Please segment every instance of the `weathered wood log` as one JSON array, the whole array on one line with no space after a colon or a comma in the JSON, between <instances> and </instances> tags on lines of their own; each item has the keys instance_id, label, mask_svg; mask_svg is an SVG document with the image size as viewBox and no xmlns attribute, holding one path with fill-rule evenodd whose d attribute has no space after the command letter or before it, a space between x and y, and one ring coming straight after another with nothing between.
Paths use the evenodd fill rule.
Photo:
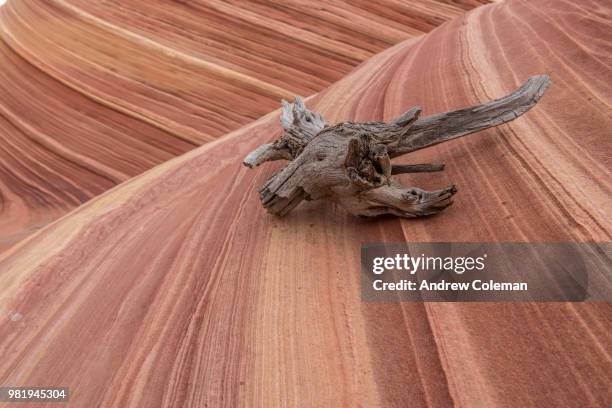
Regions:
<instances>
[{"instance_id":1,"label":"weathered wood log","mask_svg":"<svg viewBox=\"0 0 612 408\"><path fill-rule=\"evenodd\" d=\"M280 121L284 132L277 141L260 146L245 158L244 164L251 168L268 161L283 159L291 161L288 165L269 179L260 190L261 203L269 212L283 216L305 200L327 199L337 202L353 214L366 217L388 214L404 217L415 217L434 214L449 206L456 191L455 186L435 191L426 191L416 188L406 188L390 178L395 174L443 170L443 165L426 164L412 165L391 165L391 158L508 122L520 116L536 104L550 83L548 75L538 75L530 78L513 93L481 105L419 118L421 107L415 107L390 122L341 123L328 127L320 113L308 111L300 97L296 97L293 107L283 100Z\"/></svg>"}]
</instances>

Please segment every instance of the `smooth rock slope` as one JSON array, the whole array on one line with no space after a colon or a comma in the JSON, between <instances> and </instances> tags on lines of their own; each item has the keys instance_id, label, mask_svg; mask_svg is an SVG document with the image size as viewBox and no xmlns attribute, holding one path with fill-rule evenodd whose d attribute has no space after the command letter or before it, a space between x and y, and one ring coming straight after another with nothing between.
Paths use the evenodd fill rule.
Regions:
<instances>
[{"instance_id":1,"label":"smooth rock slope","mask_svg":"<svg viewBox=\"0 0 612 408\"><path fill-rule=\"evenodd\" d=\"M308 96L341 78L357 64L396 43L421 34L485 1L473 0L450 2L420 0L402 4L392 1L375 2L276 1L250 2L195 1L183 2L153 1L11 0L0 8L0 134L3 142L0 152L0 251L105 190L175 156L248 123L277 108L280 98L289 98L297 94Z\"/></svg>"},{"instance_id":2,"label":"smooth rock slope","mask_svg":"<svg viewBox=\"0 0 612 408\"><path fill-rule=\"evenodd\" d=\"M544 406L603 407L610 401L611 305L552 303L459 304L445 303L364 303L360 301L359 256L361 241L581 241L610 242L610 83L609 31L612 11L606 1L508 1L479 8L417 39L406 41L376 56L307 103L331 121L389 119L419 103L427 114L467 106L506 94L532 74L547 73L554 83L537 106L512 123L403 157L402 162L445 162L446 172L405 177L405 182L432 189L455 182L459 189L454 205L438 216L410 221L390 218L364 222L325 202L309 202L282 219L265 214L255 191L277 166L269 165L255 171L244 168L240 161L252 148L279 136L278 112L138 176L87 203L0 255L0 384L50 384L70 387L74 406L227 406L325 406L540 407Z\"/></svg>"}]
</instances>

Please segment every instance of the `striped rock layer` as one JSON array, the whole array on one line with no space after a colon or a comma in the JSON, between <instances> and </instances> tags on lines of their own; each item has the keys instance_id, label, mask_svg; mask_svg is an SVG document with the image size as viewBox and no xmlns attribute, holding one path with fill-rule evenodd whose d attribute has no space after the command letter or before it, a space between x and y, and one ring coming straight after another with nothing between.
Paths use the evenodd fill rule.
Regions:
<instances>
[{"instance_id":1,"label":"striped rock layer","mask_svg":"<svg viewBox=\"0 0 612 408\"><path fill-rule=\"evenodd\" d=\"M388 120L419 103L427 114L463 107L506 94L532 74L547 73L553 82L545 97L527 114L508 124L406 156L405 161L446 163L446 172L405 176L404 181L432 189L455 181L459 189L454 205L439 216L411 221L387 218L372 222L360 220L325 202L308 202L283 219L264 214L255 191L277 167L274 163L254 173L241 165L241 160L251 149L280 135L277 112L157 167L88 202L0 255L0 384L52 384L70 387L74 406L126 407L187 406L201 407L276 406L492 407L603 406L610 402L611 303L364 303L360 301L359 256L361 241L538 241L610 241L610 66L609 39L611 11L606 1L507 1L479 8L417 39L409 40L371 58L351 74L306 103L330 120Z\"/></svg>"},{"instance_id":2,"label":"striped rock layer","mask_svg":"<svg viewBox=\"0 0 612 408\"><path fill-rule=\"evenodd\" d=\"M240 127L277 108L281 98L313 94L341 78L356 65L389 46L428 31L484 1L472 0L450 2L421 0L403 4L393 1L374 2L368 1L287 1L239 2L207 1L171 2L165 1L11 0L0 8L0 131L3 143L0 149L0 251L96 195L160 163Z\"/></svg>"}]
</instances>

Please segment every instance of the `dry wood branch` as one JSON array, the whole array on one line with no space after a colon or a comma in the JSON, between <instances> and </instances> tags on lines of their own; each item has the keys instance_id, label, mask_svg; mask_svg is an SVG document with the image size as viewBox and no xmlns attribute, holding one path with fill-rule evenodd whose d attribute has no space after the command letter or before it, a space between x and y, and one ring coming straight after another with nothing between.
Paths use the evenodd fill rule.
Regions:
<instances>
[{"instance_id":1,"label":"dry wood branch","mask_svg":"<svg viewBox=\"0 0 612 408\"><path fill-rule=\"evenodd\" d=\"M290 160L294 159L308 143L312 139L325 127L325 122L323 118L319 113L309 111L305 106L301 97L296 96L293 108L287 101L282 100L282 109L280 117L280 122L284 132L279 140L269 144L264 144L249 154L243 161L244 165L251 168L255 167L267 161L271 161L283 159Z\"/></svg>"},{"instance_id":2,"label":"dry wood branch","mask_svg":"<svg viewBox=\"0 0 612 408\"><path fill-rule=\"evenodd\" d=\"M430 192L414 188L404 188L391 179L392 174L441 171L445 166L438 164L392 165L390 158L508 122L518 117L534 106L544 93L550 82L547 75L539 75L530 78L513 93L481 105L419 118L421 107L415 107L390 122L341 123L327 127L321 115L306 108L301 98L296 97L293 107L284 100L280 121L284 131L277 141L259 147L245 158L244 164L252 168L266 161L286 159L292 162L268 180L260 190L261 203L271 213L285 215L302 201L325 198L337 202L354 214L367 217L389 214L405 217L414 217L434 214L449 206L456 191L454 186Z\"/></svg>"},{"instance_id":3,"label":"dry wood branch","mask_svg":"<svg viewBox=\"0 0 612 408\"><path fill-rule=\"evenodd\" d=\"M548 75L538 75L530 78L519 88L511 94L484 104L458 110L428 116L414 122L409 131L389 151L392 158L420 149L505 123L515 119L533 107L543 95L550 83Z\"/></svg>"}]
</instances>

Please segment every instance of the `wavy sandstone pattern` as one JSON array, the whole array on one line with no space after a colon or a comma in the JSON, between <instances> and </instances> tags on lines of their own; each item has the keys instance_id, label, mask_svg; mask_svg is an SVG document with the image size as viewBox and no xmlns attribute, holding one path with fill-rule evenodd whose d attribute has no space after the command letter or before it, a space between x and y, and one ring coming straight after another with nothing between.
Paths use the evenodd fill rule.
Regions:
<instances>
[{"instance_id":1,"label":"wavy sandstone pattern","mask_svg":"<svg viewBox=\"0 0 612 408\"><path fill-rule=\"evenodd\" d=\"M244 125L277 108L280 98L300 94L308 96L342 77L357 64L393 44L422 33L484 1L449 2L419 0L403 6L394 2L303 2L299 1L225 2L209 0L205 2L50 0L11 0L0 9L0 133L4 141L0 151L0 251L87 200L157 164Z\"/></svg>"},{"instance_id":2,"label":"wavy sandstone pattern","mask_svg":"<svg viewBox=\"0 0 612 408\"><path fill-rule=\"evenodd\" d=\"M0 384L49 384L70 386L74 406L367 406L459 406L480 407L605 406L610 399L611 304L463 304L361 303L359 291L359 250L361 241L610 241L610 64L609 39L611 9L605 1L511 1L481 7L423 37L404 42L370 59L352 74L307 102L331 121L389 119L418 103L429 113L461 107L508 93L531 74L548 73L554 81L545 98L528 114L506 125L412 154L411 162L439 162L447 164L445 174L415 175L411 181L426 187L440 187L454 180L460 188L454 206L440 216L414 221L386 218L373 223L359 220L324 202L308 203L283 220L264 214L255 191L272 172L274 164L254 173L239 165L246 152L279 135L278 112L149 171L96 198L7 251L0 259Z\"/></svg>"}]
</instances>

